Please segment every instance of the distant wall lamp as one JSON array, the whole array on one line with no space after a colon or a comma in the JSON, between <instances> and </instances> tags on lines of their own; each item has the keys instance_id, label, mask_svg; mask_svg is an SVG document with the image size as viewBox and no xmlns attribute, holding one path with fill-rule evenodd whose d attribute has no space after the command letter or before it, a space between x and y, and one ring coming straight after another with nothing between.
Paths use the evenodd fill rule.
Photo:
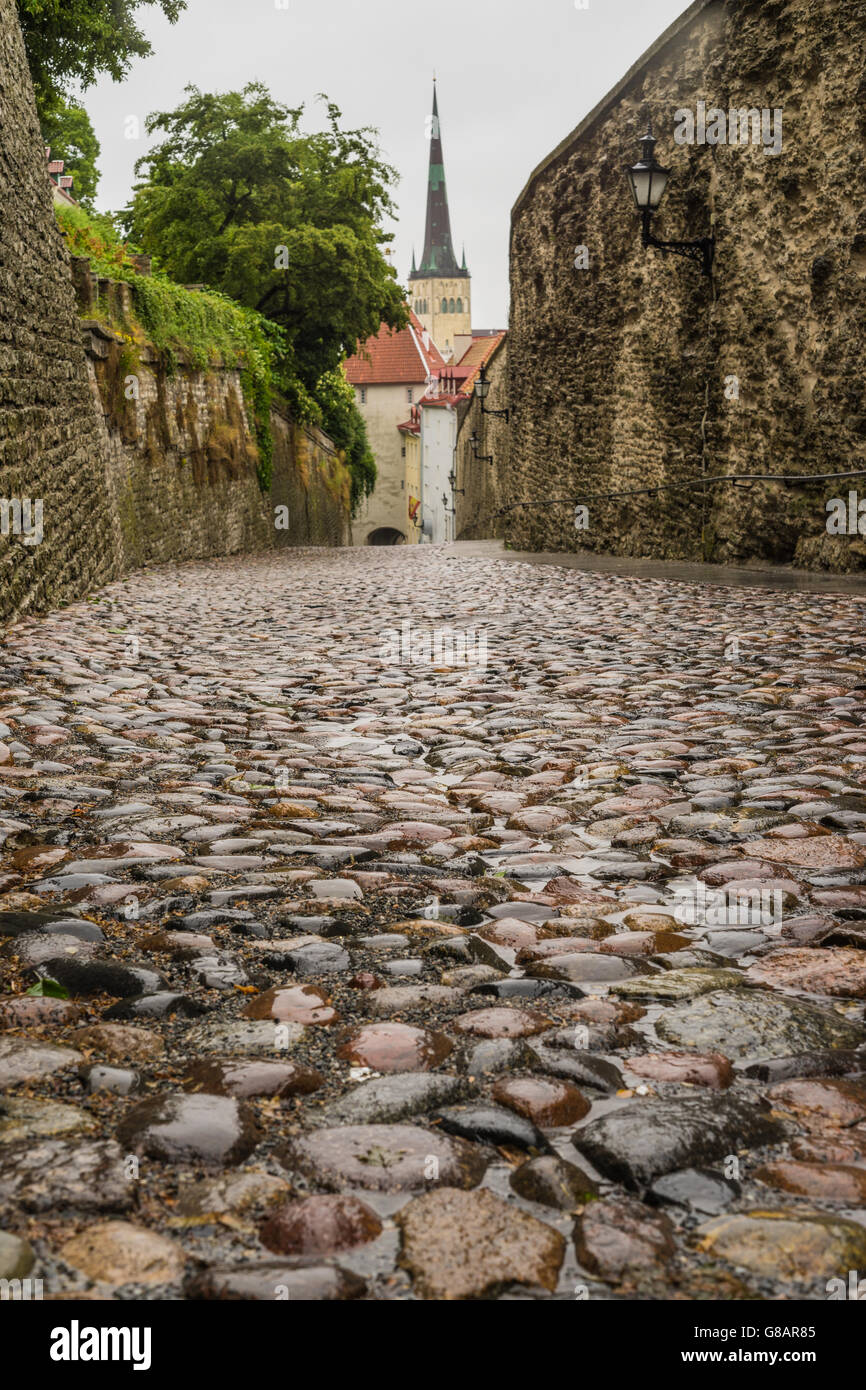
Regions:
<instances>
[{"instance_id":1,"label":"distant wall lamp","mask_svg":"<svg viewBox=\"0 0 866 1390\"><path fill-rule=\"evenodd\" d=\"M493 463L493 455L479 455L478 448L480 442L477 432L473 432L469 441L472 447L473 453L473 458L478 461Z\"/></svg>"},{"instance_id":2,"label":"distant wall lamp","mask_svg":"<svg viewBox=\"0 0 866 1390\"><path fill-rule=\"evenodd\" d=\"M503 418L508 423L510 413L508 408L501 410L489 409L485 408L485 401L489 392L491 384L486 375L486 366L482 366L474 386L474 390L476 397L480 402L482 414Z\"/></svg>"},{"instance_id":3,"label":"distant wall lamp","mask_svg":"<svg viewBox=\"0 0 866 1390\"><path fill-rule=\"evenodd\" d=\"M650 127L641 139L641 160L627 170L627 175L636 207L642 218L642 245L646 248L651 246L665 254L681 255L699 263L703 276L711 276L715 249L715 239L710 237L689 241L676 241L664 242L657 239L651 232L651 217L658 210L670 177L670 171L661 167L654 157L655 138Z\"/></svg>"},{"instance_id":4,"label":"distant wall lamp","mask_svg":"<svg viewBox=\"0 0 866 1390\"><path fill-rule=\"evenodd\" d=\"M461 495L465 495L465 489L458 489L456 486L457 480L457 476L455 472L451 471L448 476L448 480L453 493Z\"/></svg>"}]
</instances>

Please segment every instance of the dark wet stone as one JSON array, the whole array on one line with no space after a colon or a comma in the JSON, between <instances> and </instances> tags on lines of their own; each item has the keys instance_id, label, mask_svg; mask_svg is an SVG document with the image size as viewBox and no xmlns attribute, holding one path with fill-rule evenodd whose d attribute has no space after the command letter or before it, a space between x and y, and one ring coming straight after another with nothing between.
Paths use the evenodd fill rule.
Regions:
<instances>
[{"instance_id":1,"label":"dark wet stone","mask_svg":"<svg viewBox=\"0 0 866 1390\"><path fill-rule=\"evenodd\" d=\"M233 1096L240 1099L257 1096L270 1096L287 1097L310 1094L325 1084L322 1075L312 1067L291 1061L269 1061L261 1060L227 1061L196 1061L188 1070L182 1082L185 1090L215 1095Z\"/></svg>"},{"instance_id":2,"label":"dark wet stone","mask_svg":"<svg viewBox=\"0 0 866 1390\"><path fill-rule=\"evenodd\" d=\"M744 1067L744 1075L764 1082L774 1082L803 1077L838 1077L866 1070L866 1053L841 1049L834 1051L806 1052L789 1056L773 1058Z\"/></svg>"},{"instance_id":3,"label":"dark wet stone","mask_svg":"<svg viewBox=\"0 0 866 1390\"><path fill-rule=\"evenodd\" d=\"M76 937L58 934L34 933L21 934L14 939L12 949L22 966L37 966L56 958L71 959L80 962L90 960L99 955L99 943L82 941Z\"/></svg>"},{"instance_id":4,"label":"dark wet stone","mask_svg":"<svg viewBox=\"0 0 866 1390\"><path fill-rule=\"evenodd\" d=\"M740 1194L740 1185L709 1169L689 1168L666 1174L655 1181L649 1189L646 1199L661 1205L676 1205L708 1215L714 1215L726 1209Z\"/></svg>"},{"instance_id":5,"label":"dark wet stone","mask_svg":"<svg viewBox=\"0 0 866 1390\"><path fill-rule=\"evenodd\" d=\"M40 978L54 980L66 988L72 996L90 996L104 994L125 998L129 996L151 993L167 986L164 977L155 971L138 967L132 967L109 961L94 960L84 961L69 957L58 956L42 962L33 972Z\"/></svg>"},{"instance_id":6,"label":"dark wet stone","mask_svg":"<svg viewBox=\"0 0 866 1390\"><path fill-rule=\"evenodd\" d=\"M746 1149L783 1141L786 1129L766 1111L730 1095L710 1095L699 1094L673 1099L654 1098L627 1104L624 1108L591 1121L574 1135L572 1142L600 1173L635 1190L649 1186L656 1178L681 1168L701 1165Z\"/></svg>"},{"instance_id":7,"label":"dark wet stone","mask_svg":"<svg viewBox=\"0 0 866 1390\"><path fill-rule=\"evenodd\" d=\"M805 1051L856 1047L866 1041L866 1028L856 1021L844 1019L839 1013L763 991L742 989L734 991L721 991L666 1009L656 1025L658 1034L666 1041L701 1051L722 1051L727 1057L760 1060Z\"/></svg>"},{"instance_id":8,"label":"dark wet stone","mask_svg":"<svg viewBox=\"0 0 866 1390\"><path fill-rule=\"evenodd\" d=\"M299 914L288 914L286 915L278 915L277 920L280 926L288 926L298 931L322 935L328 935L328 929L340 925L337 918L329 915L314 915L306 916Z\"/></svg>"},{"instance_id":9,"label":"dark wet stone","mask_svg":"<svg viewBox=\"0 0 866 1390\"><path fill-rule=\"evenodd\" d=\"M205 1007L197 1001L184 994L171 991L162 991L154 993L145 993L135 997L123 999L105 1011L102 1017L106 1020L127 1020L139 1018L164 1018L174 1016L190 1018L198 1017L206 1012Z\"/></svg>"},{"instance_id":10,"label":"dark wet stone","mask_svg":"<svg viewBox=\"0 0 866 1390\"><path fill-rule=\"evenodd\" d=\"M99 941L103 940L103 933L97 924L71 915L48 910L35 910L33 911L8 911L0 912L0 935L15 936L32 931L46 932L50 934L58 933L76 936L82 940Z\"/></svg>"},{"instance_id":11,"label":"dark wet stone","mask_svg":"<svg viewBox=\"0 0 866 1390\"><path fill-rule=\"evenodd\" d=\"M349 953L331 941L304 945L286 952L285 957L288 968L298 975L315 975L338 972L349 968L351 963Z\"/></svg>"},{"instance_id":12,"label":"dark wet stone","mask_svg":"<svg viewBox=\"0 0 866 1390\"><path fill-rule=\"evenodd\" d=\"M247 1158L262 1137L253 1114L244 1104L232 1098L181 1093L153 1096L136 1104L125 1114L117 1129L118 1139L128 1150L160 1161L234 1166Z\"/></svg>"},{"instance_id":13,"label":"dark wet stone","mask_svg":"<svg viewBox=\"0 0 866 1390\"><path fill-rule=\"evenodd\" d=\"M28 884L28 892L39 893L70 893L77 889L113 883L117 882L104 873L98 872L77 872L58 875L40 880Z\"/></svg>"},{"instance_id":14,"label":"dark wet stone","mask_svg":"<svg viewBox=\"0 0 866 1390\"><path fill-rule=\"evenodd\" d=\"M350 1249L377 1239L383 1230L381 1220L371 1208L352 1195L328 1194L312 1196L283 1204L269 1216L260 1229L260 1240L265 1247L277 1254L314 1256L331 1254Z\"/></svg>"},{"instance_id":15,"label":"dark wet stone","mask_svg":"<svg viewBox=\"0 0 866 1390\"><path fill-rule=\"evenodd\" d=\"M523 978L509 978L490 982L485 982L472 987L469 992L474 995L504 999L535 999L564 993L568 997L582 997L581 992L572 985L565 985L558 982Z\"/></svg>"},{"instance_id":16,"label":"dark wet stone","mask_svg":"<svg viewBox=\"0 0 866 1390\"><path fill-rule=\"evenodd\" d=\"M380 966L382 973L394 978L416 977L422 974L424 969L424 964L419 958L408 958L399 960L383 961Z\"/></svg>"},{"instance_id":17,"label":"dark wet stone","mask_svg":"<svg viewBox=\"0 0 866 1390\"><path fill-rule=\"evenodd\" d=\"M635 1270L654 1267L669 1261L675 1253L674 1230L668 1218L647 1208L643 1203L632 1197L617 1196L590 1203L575 1223L574 1240L578 1261L588 1272L605 1281L616 1283Z\"/></svg>"},{"instance_id":18,"label":"dark wet stone","mask_svg":"<svg viewBox=\"0 0 866 1390\"><path fill-rule=\"evenodd\" d=\"M625 980L647 969L643 962L595 952L577 952L547 958L528 967L527 973L530 977L547 980L562 980L574 983L611 983Z\"/></svg>"},{"instance_id":19,"label":"dark wet stone","mask_svg":"<svg viewBox=\"0 0 866 1390\"><path fill-rule=\"evenodd\" d=\"M26 1211L56 1213L68 1206L82 1212L128 1210L137 1198L136 1185L128 1176L125 1153L115 1141L43 1139L0 1147L0 1200L4 1205L15 1202Z\"/></svg>"},{"instance_id":20,"label":"dark wet stone","mask_svg":"<svg viewBox=\"0 0 866 1390\"><path fill-rule=\"evenodd\" d=\"M521 1069L531 1070L538 1065L538 1059L534 1049L522 1039L495 1038L475 1044L467 1058L465 1068L467 1075L488 1075Z\"/></svg>"},{"instance_id":21,"label":"dark wet stone","mask_svg":"<svg viewBox=\"0 0 866 1390\"><path fill-rule=\"evenodd\" d=\"M346 1300L364 1298L367 1285L359 1275L334 1265L320 1264L295 1265L284 1260L273 1260L228 1264L215 1264L189 1278L184 1286L184 1297L193 1300L248 1301L252 1300L300 1302L316 1302Z\"/></svg>"},{"instance_id":22,"label":"dark wet stone","mask_svg":"<svg viewBox=\"0 0 866 1390\"><path fill-rule=\"evenodd\" d=\"M609 1061L582 1050L565 1051L565 1049L549 1047L542 1042L534 1041L532 1046L537 1058L536 1067L552 1075L607 1094L612 1094L626 1086L619 1068Z\"/></svg>"},{"instance_id":23,"label":"dark wet stone","mask_svg":"<svg viewBox=\"0 0 866 1390\"><path fill-rule=\"evenodd\" d=\"M89 1094L103 1093L127 1095L140 1089L140 1079L137 1073L128 1069L110 1067L102 1065L94 1065L81 1069L80 1075Z\"/></svg>"},{"instance_id":24,"label":"dark wet stone","mask_svg":"<svg viewBox=\"0 0 866 1390\"><path fill-rule=\"evenodd\" d=\"M511 1172L508 1183L516 1194L525 1200L532 1201L564 1211L572 1211L598 1195L598 1186L580 1167L554 1155L542 1155L525 1162Z\"/></svg>"},{"instance_id":25,"label":"dark wet stone","mask_svg":"<svg viewBox=\"0 0 866 1390\"><path fill-rule=\"evenodd\" d=\"M172 926L175 931L180 929L197 932L221 925L227 925L234 927L243 923L249 923L255 920L252 912L248 909L213 908L201 910L185 915L179 923L172 922Z\"/></svg>"},{"instance_id":26,"label":"dark wet stone","mask_svg":"<svg viewBox=\"0 0 866 1390\"><path fill-rule=\"evenodd\" d=\"M489 1151L445 1134L411 1125L391 1124L372 1124L320 1129L291 1141L281 1159L288 1172L297 1170L326 1189L341 1191L345 1187L389 1192L416 1191L435 1185L462 1188L474 1187L482 1180L488 1164Z\"/></svg>"},{"instance_id":27,"label":"dark wet stone","mask_svg":"<svg viewBox=\"0 0 866 1390\"><path fill-rule=\"evenodd\" d=\"M524 1150L533 1150L542 1153L551 1151L549 1143L539 1129L529 1120L502 1106L477 1102L469 1102L448 1107L434 1112L431 1118L447 1133L480 1143Z\"/></svg>"},{"instance_id":28,"label":"dark wet stone","mask_svg":"<svg viewBox=\"0 0 866 1390\"><path fill-rule=\"evenodd\" d=\"M438 1106L460 1099L471 1093L474 1088L467 1078L439 1073L417 1072L404 1072L378 1078L362 1083L343 1096L326 1106L317 1117L323 1125L395 1123L415 1115L426 1113Z\"/></svg>"}]
</instances>

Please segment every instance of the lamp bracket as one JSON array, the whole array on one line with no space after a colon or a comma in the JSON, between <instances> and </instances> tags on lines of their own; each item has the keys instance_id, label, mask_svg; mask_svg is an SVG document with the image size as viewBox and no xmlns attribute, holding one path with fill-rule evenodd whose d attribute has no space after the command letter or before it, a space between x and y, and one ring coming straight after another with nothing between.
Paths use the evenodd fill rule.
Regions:
<instances>
[{"instance_id":1,"label":"lamp bracket","mask_svg":"<svg viewBox=\"0 0 866 1390\"><path fill-rule=\"evenodd\" d=\"M692 260L700 265L702 275L711 277L715 250L715 238L708 237L690 241L683 240L661 241L653 235L650 225L650 215L647 211L643 218L642 240L644 247L652 247L666 254L678 255Z\"/></svg>"}]
</instances>

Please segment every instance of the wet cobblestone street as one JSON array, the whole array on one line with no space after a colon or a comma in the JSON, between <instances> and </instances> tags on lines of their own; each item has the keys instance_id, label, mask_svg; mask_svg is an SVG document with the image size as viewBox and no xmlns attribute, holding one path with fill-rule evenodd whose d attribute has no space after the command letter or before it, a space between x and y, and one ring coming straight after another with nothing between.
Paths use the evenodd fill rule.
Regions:
<instances>
[{"instance_id":1,"label":"wet cobblestone street","mask_svg":"<svg viewBox=\"0 0 866 1390\"><path fill-rule=\"evenodd\" d=\"M65 609L5 630L0 657L0 1278L41 1277L46 1296L136 1299L828 1298L828 1282L866 1268L866 595L703 585L539 565L426 546L294 552L141 571Z\"/></svg>"}]
</instances>

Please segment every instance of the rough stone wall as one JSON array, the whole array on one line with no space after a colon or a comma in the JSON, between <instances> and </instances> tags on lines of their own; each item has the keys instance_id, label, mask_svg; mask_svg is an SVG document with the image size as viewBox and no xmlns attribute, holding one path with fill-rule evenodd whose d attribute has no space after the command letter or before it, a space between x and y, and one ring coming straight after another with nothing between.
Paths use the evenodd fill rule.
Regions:
<instances>
[{"instance_id":1,"label":"rough stone wall","mask_svg":"<svg viewBox=\"0 0 866 1390\"><path fill-rule=\"evenodd\" d=\"M509 404L516 407L509 460L501 483L510 500L541 504L514 512L505 533L518 548L577 549L742 563L755 557L845 570L866 564L866 544L855 536L827 536L825 502L856 487L866 497L866 479L791 488L778 484L685 491L601 502L589 500L590 530L575 532L573 507L551 504L550 498L675 483L732 473L819 473L866 467L866 400L863 365L866 342L866 62L866 0L698 0L534 174L512 212ZM674 172L653 232L665 240L715 233L717 241L713 284L687 261L644 250L624 171L636 161L648 114L652 115L659 161ZM674 144L675 112L701 99L709 106L783 109L783 148L777 157L751 146ZM575 269L575 249L587 246L591 268ZM726 399L726 377L739 379L739 399Z\"/></svg>"},{"instance_id":2,"label":"rough stone wall","mask_svg":"<svg viewBox=\"0 0 866 1390\"><path fill-rule=\"evenodd\" d=\"M474 395L460 424L457 446L457 485L465 494L456 496L456 516L455 533L458 540L505 536L508 515L498 516L498 512L509 504L507 487L510 465L511 422L482 413L480 403ZM485 404L488 410L502 410L508 406L508 340L504 339L487 363L487 377L491 386ZM474 460L470 438L474 432L479 437L478 454L493 456L493 465Z\"/></svg>"},{"instance_id":3,"label":"rough stone wall","mask_svg":"<svg viewBox=\"0 0 866 1390\"><path fill-rule=\"evenodd\" d=\"M272 488L263 496L257 476L258 457L236 370L165 372L152 349L129 333L126 340L94 320L82 324L80 312L90 313L87 264L76 257L74 287L71 263L55 220L44 153L14 0L0 0L0 532L0 602L0 621L58 606L134 566L285 546L348 544L349 477L330 440L322 432L295 425L278 406L271 412L274 441ZM110 312L122 321L131 307L128 286L98 281ZM136 376L138 395L130 399L125 388L129 376Z\"/></svg>"},{"instance_id":4,"label":"rough stone wall","mask_svg":"<svg viewBox=\"0 0 866 1390\"><path fill-rule=\"evenodd\" d=\"M92 320L85 324L97 408L103 415L112 486L120 525L123 568L293 545L345 545L348 531L347 474L325 434L297 426L276 407L271 414L274 443L271 489L263 494L257 477L258 451L249 424L238 371L227 367L205 372L181 368L168 375L148 345L136 346L134 358L117 334Z\"/></svg>"},{"instance_id":5,"label":"rough stone wall","mask_svg":"<svg viewBox=\"0 0 866 1390\"><path fill-rule=\"evenodd\" d=\"M315 427L299 425L275 408L271 413L271 426L274 436L273 476L269 497L270 518L276 506L288 507L289 529L274 532L277 546L343 546L351 543L349 514L350 478L329 437Z\"/></svg>"},{"instance_id":6,"label":"rough stone wall","mask_svg":"<svg viewBox=\"0 0 866 1390\"><path fill-rule=\"evenodd\" d=\"M36 522L35 501L42 500L42 541L29 545L15 530L15 514L10 509L0 541L0 619L61 604L119 573L120 558L98 418L94 410L65 247L56 226L42 143L14 0L0 0L0 500L31 503L30 518Z\"/></svg>"}]
</instances>

